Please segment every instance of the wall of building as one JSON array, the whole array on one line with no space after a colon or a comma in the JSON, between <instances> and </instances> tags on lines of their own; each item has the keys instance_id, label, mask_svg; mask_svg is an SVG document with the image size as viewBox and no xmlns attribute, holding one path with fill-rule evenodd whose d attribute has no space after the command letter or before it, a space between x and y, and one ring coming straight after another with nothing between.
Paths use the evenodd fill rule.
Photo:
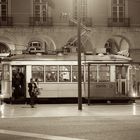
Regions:
<instances>
[{"instance_id":1,"label":"wall of building","mask_svg":"<svg viewBox=\"0 0 140 140\"><path fill-rule=\"evenodd\" d=\"M29 18L31 15L31 0L12 0L11 5L11 12L13 19L13 24L16 25L28 25L29 23Z\"/></svg>"},{"instance_id":2,"label":"wall of building","mask_svg":"<svg viewBox=\"0 0 140 140\"><path fill-rule=\"evenodd\" d=\"M87 17L93 18L92 19L92 21L94 25L102 26L106 26L108 17L110 17L110 4L111 0L103 0L105 1L99 0L87 0L88 7L87 12ZM11 5L9 8L11 7L11 13L14 20L14 25L28 25L29 23L29 17L33 15L33 8L32 1L34 0L12 0ZM68 25L69 23L69 17L73 15L73 0L53 0L52 13L52 14L54 25Z\"/></svg>"},{"instance_id":3,"label":"wall of building","mask_svg":"<svg viewBox=\"0 0 140 140\"><path fill-rule=\"evenodd\" d=\"M73 4L73 0L53 0L54 3L54 7L52 9L52 14L54 25L68 25L69 21L69 18L72 14L73 7L72 9Z\"/></svg>"},{"instance_id":4,"label":"wall of building","mask_svg":"<svg viewBox=\"0 0 140 140\"><path fill-rule=\"evenodd\" d=\"M77 28L75 27L61 26L57 26L54 28L49 28L49 29L41 27L39 28L33 28L35 29L28 27L20 27L6 28L0 29L0 42L6 43L10 48L11 49L15 49L19 54L26 47L31 40L38 41L40 40L48 42L48 44L52 43L51 40L52 40L54 44L55 44L57 49L59 49L65 45L70 38L76 35L77 35ZM97 48L102 48L104 47L107 40L112 39L116 40L116 42L119 42L119 40L124 39L128 42L130 49L137 49L139 48L140 40L139 38L140 34L140 30L139 28L135 29L130 29L122 28L118 30L117 28L110 28L112 29L105 27L97 27L93 29L92 29L90 33L88 34L88 38L90 41L92 45L91 51Z\"/></svg>"},{"instance_id":5,"label":"wall of building","mask_svg":"<svg viewBox=\"0 0 140 140\"><path fill-rule=\"evenodd\" d=\"M140 20L139 16L140 8L140 0L128 0L128 15L130 18L131 27L132 26L140 26Z\"/></svg>"},{"instance_id":6,"label":"wall of building","mask_svg":"<svg viewBox=\"0 0 140 140\"><path fill-rule=\"evenodd\" d=\"M96 26L107 26L108 18L112 17L111 16L111 0L87 0L87 7L88 5L87 13L87 17L93 18L92 19L93 25ZM33 0L13 0L9 0L9 15L11 14L14 20L14 25L28 25L29 23L29 17L33 16L33 4L32 6ZM68 25L69 21L69 15L72 15L73 13L73 0L52 0L52 14L54 25ZM125 12L126 18L129 17L130 17L131 25L134 26L140 26L140 22L139 13L140 1L138 0L126 0L126 14ZM128 3L128 8L127 6Z\"/></svg>"},{"instance_id":7,"label":"wall of building","mask_svg":"<svg viewBox=\"0 0 140 140\"><path fill-rule=\"evenodd\" d=\"M34 29L29 27L22 27L4 28L0 28L0 42L2 42L8 45L10 49L15 50L16 53L21 53L27 46L30 41L45 41L49 43L47 44L53 45L50 43L54 43L57 49L59 49L66 44L69 39L77 34L77 30L76 27L72 27L70 28L66 26L66 27L61 26L59 27L51 28L49 29L41 27L35 28Z\"/></svg>"},{"instance_id":8,"label":"wall of building","mask_svg":"<svg viewBox=\"0 0 140 140\"><path fill-rule=\"evenodd\" d=\"M89 6L88 13L89 17L93 18L92 19L93 26L107 26L107 20L110 16L111 10L110 12L110 8L111 0L88 0L88 8Z\"/></svg>"},{"instance_id":9,"label":"wall of building","mask_svg":"<svg viewBox=\"0 0 140 140\"><path fill-rule=\"evenodd\" d=\"M110 7L111 9L110 3L111 5L111 0L103 0L105 1L99 0L87 0L87 7L88 5L87 12L87 16L88 18L92 18L92 21L93 25L102 26L107 26L107 21L110 16L111 18L111 11ZM65 18L65 16L62 17L62 15L66 13L68 14L67 17L69 17L69 15L73 15L73 0L53 0L55 6L52 10L53 12L53 16L54 24L57 25L61 25L59 24L65 25L63 24L68 24L68 18Z\"/></svg>"}]
</instances>

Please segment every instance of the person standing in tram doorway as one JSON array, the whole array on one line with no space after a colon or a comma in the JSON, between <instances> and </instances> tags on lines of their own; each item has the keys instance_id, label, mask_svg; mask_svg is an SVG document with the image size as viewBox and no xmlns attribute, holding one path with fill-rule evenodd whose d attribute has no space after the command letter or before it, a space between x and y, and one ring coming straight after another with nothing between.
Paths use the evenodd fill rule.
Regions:
<instances>
[{"instance_id":1,"label":"person standing in tram doorway","mask_svg":"<svg viewBox=\"0 0 140 140\"><path fill-rule=\"evenodd\" d=\"M28 90L30 97L30 104L32 108L34 108L36 97L35 88L36 90L36 85L31 77L30 82L29 84L28 82Z\"/></svg>"}]
</instances>

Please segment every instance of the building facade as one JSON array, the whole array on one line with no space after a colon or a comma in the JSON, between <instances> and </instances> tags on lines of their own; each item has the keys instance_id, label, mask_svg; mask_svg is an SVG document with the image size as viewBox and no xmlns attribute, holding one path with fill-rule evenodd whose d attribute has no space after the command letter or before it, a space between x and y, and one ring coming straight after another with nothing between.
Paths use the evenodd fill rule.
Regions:
<instances>
[{"instance_id":1,"label":"building facade","mask_svg":"<svg viewBox=\"0 0 140 140\"><path fill-rule=\"evenodd\" d=\"M51 51L60 49L68 44L73 44L76 39L77 33L77 20L80 15L82 23L82 44L84 48L84 51L88 52L89 51L95 53L103 48L109 49L110 45L112 50L117 51L129 50L130 54L134 59L138 59L139 51L140 50L139 46L140 42L139 38L140 34L140 20L138 15L140 6L140 1L138 0L130 1L132 0L104 0L106 1L98 0L35 0L0 0L0 48L1 56L7 56L9 52L16 54L21 54L23 50L25 50L32 45L41 44L47 45L47 49ZM78 14L78 9L80 9L80 14ZM88 31L90 28L90 32Z\"/></svg>"},{"instance_id":2,"label":"building facade","mask_svg":"<svg viewBox=\"0 0 140 140\"><path fill-rule=\"evenodd\" d=\"M77 20L79 15L78 14L78 10L79 0L23 0L1 0L0 3L0 43L5 45L7 47L12 51L15 51L15 53L21 53L23 49L25 49L31 41L43 41L48 44L48 47L54 49L58 49L62 47L66 44L68 40L77 35L77 30L76 23L72 20ZM119 45L123 44L127 45L131 49L139 49L139 32L140 20L138 17L140 2L137 0L133 1L129 0L108 0L104 1L100 0L81 0L79 6L81 10L80 14L82 23L87 26L91 29L90 33L86 35L88 42L84 42L87 49L91 49L93 51L97 48L104 48L105 44L109 42L113 44L113 41Z\"/></svg>"}]
</instances>

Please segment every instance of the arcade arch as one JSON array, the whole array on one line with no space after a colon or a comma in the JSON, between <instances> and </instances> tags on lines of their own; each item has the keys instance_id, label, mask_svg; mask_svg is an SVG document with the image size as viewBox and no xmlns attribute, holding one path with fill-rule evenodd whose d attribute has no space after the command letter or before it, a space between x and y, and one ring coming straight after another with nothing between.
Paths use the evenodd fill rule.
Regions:
<instances>
[{"instance_id":1,"label":"arcade arch","mask_svg":"<svg viewBox=\"0 0 140 140\"><path fill-rule=\"evenodd\" d=\"M0 53L9 53L10 51L10 49L5 43L1 42L0 43Z\"/></svg>"},{"instance_id":2,"label":"arcade arch","mask_svg":"<svg viewBox=\"0 0 140 140\"><path fill-rule=\"evenodd\" d=\"M81 52L85 52L84 53L88 52L92 52L93 50L92 44L89 37L90 36L84 35L82 36L81 37ZM77 36L74 36L70 38L67 42L65 46L67 47L76 48L77 49L78 44L77 40Z\"/></svg>"},{"instance_id":3,"label":"arcade arch","mask_svg":"<svg viewBox=\"0 0 140 140\"><path fill-rule=\"evenodd\" d=\"M16 49L16 43L14 42L16 42L15 38L11 38L13 37L9 35L5 36L0 36L0 52L1 56L3 52L4 55L5 53L4 57L6 54L13 53L14 53L14 52Z\"/></svg>"},{"instance_id":4,"label":"arcade arch","mask_svg":"<svg viewBox=\"0 0 140 140\"><path fill-rule=\"evenodd\" d=\"M49 37L43 37L37 36L39 37L31 37L30 39L26 40L26 48L27 50L31 48L32 47L33 49L33 47L37 50L51 51L55 51L56 50L56 46L53 40L54 39L52 39Z\"/></svg>"},{"instance_id":5,"label":"arcade arch","mask_svg":"<svg viewBox=\"0 0 140 140\"><path fill-rule=\"evenodd\" d=\"M125 56L129 56L130 43L129 40L122 36L116 35L117 36L113 36L107 40L104 46L106 49L107 54L120 54Z\"/></svg>"}]
</instances>

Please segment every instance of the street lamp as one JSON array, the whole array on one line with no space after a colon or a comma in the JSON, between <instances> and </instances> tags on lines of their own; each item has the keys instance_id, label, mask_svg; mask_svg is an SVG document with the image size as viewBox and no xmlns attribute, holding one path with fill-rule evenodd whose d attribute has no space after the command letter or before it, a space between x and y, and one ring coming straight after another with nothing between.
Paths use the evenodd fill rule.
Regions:
<instances>
[{"instance_id":1,"label":"street lamp","mask_svg":"<svg viewBox=\"0 0 140 140\"><path fill-rule=\"evenodd\" d=\"M77 26L78 32L77 30L78 44L78 110L82 110L82 93L81 78L81 5L80 1L82 0L78 0L78 22Z\"/></svg>"},{"instance_id":2,"label":"street lamp","mask_svg":"<svg viewBox=\"0 0 140 140\"><path fill-rule=\"evenodd\" d=\"M82 25L82 28L86 30L86 31L81 34L81 0L78 0L77 3L75 3L77 6L77 10L78 8L77 13L77 20L76 20L72 18L70 19L73 23L77 24L77 39L75 41L77 40L77 44L78 46L77 50L78 54L77 52L78 62L78 110L82 110L82 89L81 82L82 84L81 77L81 35L85 34L89 29L86 29L86 27ZM71 15L63 12L61 14L62 18L66 17L65 18L69 15L69 16Z\"/></svg>"}]
</instances>

